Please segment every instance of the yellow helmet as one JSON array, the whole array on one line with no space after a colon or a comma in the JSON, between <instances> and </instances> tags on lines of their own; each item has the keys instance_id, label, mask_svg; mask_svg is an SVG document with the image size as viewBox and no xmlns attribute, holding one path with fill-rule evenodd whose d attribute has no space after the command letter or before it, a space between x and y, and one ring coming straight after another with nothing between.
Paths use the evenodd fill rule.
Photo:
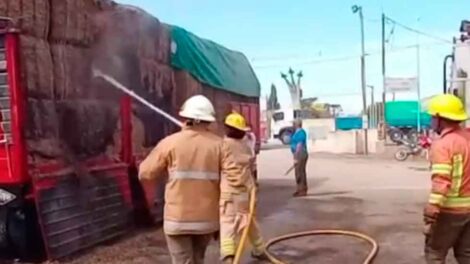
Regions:
<instances>
[{"instance_id":1,"label":"yellow helmet","mask_svg":"<svg viewBox=\"0 0 470 264\"><path fill-rule=\"evenodd\" d=\"M442 94L433 97L429 102L428 113L433 116L438 116L447 119L455 121L464 121L468 119L468 116L465 110L462 102L457 96L450 94Z\"/></svg>"},{"instance_id":2,"label":"yellow helmet","mask_svg":"<svg viewBox=\"0 0 470 264\"><path fill-rule=\"evenodd\" d=\"M249 129L246 124L246 122L245 118L241 115L237 113L230 113L225 119L225 125L243 131L248 131Z\"/></svg>"}]
</instances>

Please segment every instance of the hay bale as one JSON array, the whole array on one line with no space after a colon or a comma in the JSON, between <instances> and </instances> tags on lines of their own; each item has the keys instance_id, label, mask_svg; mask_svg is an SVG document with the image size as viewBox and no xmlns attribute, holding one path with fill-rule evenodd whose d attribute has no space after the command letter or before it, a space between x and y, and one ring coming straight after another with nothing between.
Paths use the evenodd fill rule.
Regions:
<instances>
[{"instance_id":1,"label":"hay bale","mask_svg":"<svg viewBox=\"0 0 470 264\"><path fill-rule=\"evenodd\" d=\"M173 91L173 103L172 101L173 109L173 113L177 113L185 100L192 96L197 94L201 94L202 90L202 85L187 72L180 70L174 69L173 73L175 85L175 89Z\"/></svg>"},{"instance_id":2,"label":"hay bale","mask_svg":"<svg viewBox=\"0 0 470 264\"><path fill-rule=\"evenodd\" d=\"M138 8L120 5L113 9L96 14L94 19L96 30L96 36L99 41L106 41L108 46L112 48L116 45L124 47L131 48L136 52L138 57L159 63L168 65L170 61L170 34L168 26L161 24L158 19L153 17L144 11ZM127 41L122 41L124 39Z\"/></svg>"},{"instance_id":3,"label":"hay bale","mask_svg":"<svg viewBox=\"0 0 470 264\"><path fill-rule=\"evenodd\" d=\"M92 75L91 70L92 57L89 49L67 45L56 44L51 46L53 65L53 71L55 79L54 94L54 98L59 99L86 98L90 94L91 80Z\"/></svg>"},{"instance_id":4,"label":"hay bale","mask_svg":"<svg viewBox=\"0 0 470 264\"><path fill-rule=\"evenodd\" d=\"M117 128L116 125L118 121L119 113L118 105L101 101L85 100L63 100L57 102L56 108L57 110L59 130L61 141L65 143L70 150L78 157L90 157L105 153L109 145L114 145L114 135Z\"/></svg>"},{"instance_id":5,"label":"hay bale","mask_svg":"<svg viewBox=\"0 0 470 264\"><path fill-rule=\"evenodd\" d=\"M28 152L32 162L39 159L57 159L62 153L59 140L59 133L58 118L54 102L50 100L39 100L31 98L28 98L27 105L28 103L27 112L27 120L25 130L25 137L26 139Z\"/></svg>"},{"instance_id":6,"label":"hay bale","mask_svg":"<svg viewBox=\"0 0 470 264\"><path fill-rule=\"evenodd\" d=\"M21 50L20 48L21 64L21 69L23 84L26 88L28 92L28 96L34 98L51 98L53 95L54 82L53 63L49 44L45 40L21 34L20 39Z\"/></svg>"},{"instance_id":7,"label":"hay bale","mask_svg":"<svg viewBox=\"0 0 470 264\"><path fill-rule=\"evenodd\" d=\"M7 17L14 19L16 26L20 29L22 33L42 39L46 39L49 33L50 9L50 5L49 0L0 0L0 16Z\"/></svg>"},{"instance_id":8,"label":"hay bale","mask_svg":"<svg viewBox=\"0 0 470 264\"><path fill-rule=\"evenodd\" d=\"M151 60L140 58L140 67L141 83L145 91L152 95L152 97L160 98L166 95L170 95L174 89L173 70L170 66L165 65L157 63Z\"/></svg>"},{"instance_id":9,"label":"hay bale","mask_svg":"<svg viewBox=\"0 0 470 264\"><path fill-rule=\"evenodd\" d=\"M64 43L85 46L89 45L92 41L94 32L93 15L100 11L100 6L96 0L50 0L51 10L51 23L49 40L58 43Z\"/></svg>"}]
</instances>

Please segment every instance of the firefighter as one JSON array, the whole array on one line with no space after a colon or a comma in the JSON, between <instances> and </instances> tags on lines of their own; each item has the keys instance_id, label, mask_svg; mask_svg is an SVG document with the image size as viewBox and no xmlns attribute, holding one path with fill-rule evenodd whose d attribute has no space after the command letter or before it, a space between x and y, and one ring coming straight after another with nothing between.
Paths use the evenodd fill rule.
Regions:
<instances>
[{"instance_id":1,"label":"firefighter","mask_svg":"<svg viewBox=\"0 0 470 264\"><path fill-rule=\"evenodd\" d=\"M211 239L219 229L220 178L221 174L230 181L232 186L243 186L239 180L242 173L230 151L224 144L221 138L209 131L209 125L215 121L215 112L212 104L205 96L197 95L188 99L183 105L179 114L185 121L183 129L179 132L167 137L160 142L140 165L139 178L143 185L153 183L163 178L167 171L169 180L166 184L166 190L163 228L173 264L203 264L206 249ZM152 202L152 198L147 197Z\"/></svg>"},{"instance_id":2,"label":"firefighter","mask_svg":"<svg viewBox=\"0 0 470 264\"><path fill-rule=\"evenodd\" d=\"M226 131L225 144L229 147L236 158L236 162L243 170L243 174L241 180L244 184L245 189L234 189L231 185L229 179L222 177L221 181L220 224L221 228L220 233L220 238L221 254L223 263L232 263L237 247L237 238L241 231L249 224L251 224L249 232L249 240L253 247L252 256L259 259L265 259L264 250L264 243L260 235L258 225L255 220L251 223L248 223L248 215L249 195L252 189L255 188L255 182L253 176L253 167L255 158L249 146L244 138L248 129L244 117L237 113L232 113L226 117L225 122Z\"/></svg>"},{"instance_id":3,"label":"firefighter","mask_svg":"<svg viewBox=\"0 0 470 264\"><path fill-rule=\"evenodd\" d=\"M432 117L432 128L440 137L431 145L432 179L432 187L428 203L425 207L424 211L425 233L426 237L425 244L425 257L428 264L445 263L448 250L452 248L458 263L470 263L470 156L470 133L460 127L460 123L468 119L464 106L459 98L450 94L444 94L433 97L429 104L429 113Z\"/></svg>"}]
</instances>

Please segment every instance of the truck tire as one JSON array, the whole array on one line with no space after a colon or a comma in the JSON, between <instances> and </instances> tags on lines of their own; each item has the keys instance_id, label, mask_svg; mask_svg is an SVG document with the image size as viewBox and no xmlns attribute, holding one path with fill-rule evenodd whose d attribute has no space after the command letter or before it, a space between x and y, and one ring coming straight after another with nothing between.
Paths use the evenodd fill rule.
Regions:
<instances>
[{"instance_id":1,"label":"truck tire","mask_svg":"<svg viewBox=\"0 0 470 264\"><path fill-rule=\"evenodd\" d=\"M28 227L26 223L26 216L24 210L20 209L13 208L9 208L7 219L7 230L11 245L15 250L16 256L23 260L32 258L29 253L28 248L27 233Z\"/></svg>"},{"instance_id":2,"label":"truck tire","mask_svg":"<svg viewBox=\"0 0 470 264\"><path fill-rule=\"evenodd\" d=\"M391 129L389 132L389 136L392 141L393 142L399 144L400 144L404 137L404 136L403 132L399 129Z\"/></svg>"},{"instance_id":3,"label":"truck tire","mask_svg":"<svg viewBox=\"0 0 470 264\"><path fill-rule=\"evenodd\" d=\"M285 130L281 133L280 138L281 142L285 145L289 145L291 141L292 136L292 132L289 130Z\"/></svg>"}]
</instances>

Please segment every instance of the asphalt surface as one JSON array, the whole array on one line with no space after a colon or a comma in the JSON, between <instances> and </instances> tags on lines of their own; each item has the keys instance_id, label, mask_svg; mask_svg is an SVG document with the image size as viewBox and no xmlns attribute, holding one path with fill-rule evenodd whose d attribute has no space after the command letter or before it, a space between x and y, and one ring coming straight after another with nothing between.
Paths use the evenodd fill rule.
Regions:
<instances>
[{"instance_id":1,"label":"asphalt surface","mask_svg":"<svg viewBox=\"0 0 470 264\"><path fill-rule=\"evenodd\" d=\"M262 151L258 160L260 184L258 217L265 239L292 232L305 231L315 229L343 229L363 232L376 239L381 249L374 263L397 264L423 263L422 209L426 200L430 183L429 178L428 165L424 162L396 162L392 160L372 158L318 154L311 155L308 165L309 193L305 198L292 198L291 195L295 188L294 175L282 175L291 164L292 160L288 149L274 149ZM315 236L286 241L273 247L272 252L288 263L349 263L353 264L362 263L369 249L369 244L348 237L330 236ZM66 263L170 263L161 230L144 230L106 246L99 247ZM208 250L206 263L218 263L218 245L214 241ZM247 256L242 263L262 263L253 260Z\"/></svg>"}]
</instances>

